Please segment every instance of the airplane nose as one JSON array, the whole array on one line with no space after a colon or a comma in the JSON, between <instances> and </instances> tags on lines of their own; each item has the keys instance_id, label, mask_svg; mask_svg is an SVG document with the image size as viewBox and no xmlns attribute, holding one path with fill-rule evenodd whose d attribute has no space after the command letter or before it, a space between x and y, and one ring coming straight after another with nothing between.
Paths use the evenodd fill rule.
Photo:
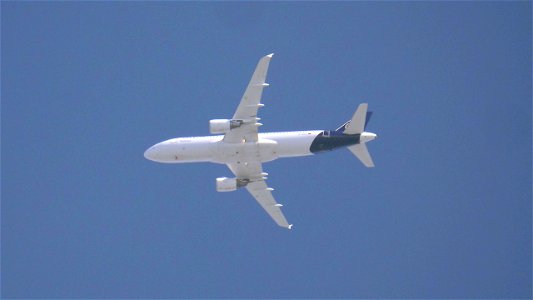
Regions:
<instances>
[{"instance_id":1,"label":"airplane nose","mask_svg":"<svg viewBox=\"0 0 533 300\"><path fill-rule=\"evenodd\" d=\"M156 151L155 146L152 146L144 152L144 157L149 160L154 161L156 160Z\"/></svg>"},{"instance_id":2,"label":"airplane nose","mask_svg":"<svg viewBox=\"0 0 533 300\"><path fill-rule=\"evenodd\" d=\"M172 145L165 141L154 145L147 149L144 153L144 157L149 160L162 163L167 162L174 162L176 157L176 150L172 148Z\"/></svg>"}]
</instances>

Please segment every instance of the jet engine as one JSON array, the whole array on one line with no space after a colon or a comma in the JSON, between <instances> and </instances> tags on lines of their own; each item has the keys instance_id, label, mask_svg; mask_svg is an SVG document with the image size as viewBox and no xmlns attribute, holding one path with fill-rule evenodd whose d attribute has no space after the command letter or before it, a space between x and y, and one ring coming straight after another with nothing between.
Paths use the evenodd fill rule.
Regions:
<instances>
[{"instance_id":1,"label":"jet engine","mask_svg":"<svg viewBox=\"0 0 533 300\"><path fill-rule=\"evenodd\" d=\"M234 191L239 188L246 186L248 184L248 180L244 179L231 178L223 177L219 177L221 178L216 178L216 188L218 192L227 192Z\"/></svg>"},{"instance_id":2,"label":"jet engine","mask_svg":"<svg viewBox=\"0 0 533 300\"><path fill-rule=\"evenodd\" d=\"M213 134L224 134L230 131L230 130L241 126L244 122L243 120L225 119L214 119L209 121L209 125L210 133Z\"/></svg>"}]
</instances>

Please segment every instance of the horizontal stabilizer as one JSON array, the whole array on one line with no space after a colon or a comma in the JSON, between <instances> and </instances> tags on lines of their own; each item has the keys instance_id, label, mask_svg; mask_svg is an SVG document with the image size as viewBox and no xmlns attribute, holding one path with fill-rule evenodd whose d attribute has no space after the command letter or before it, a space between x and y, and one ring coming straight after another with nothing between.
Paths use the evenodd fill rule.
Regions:
<instances>
[{"instance_id":1,"label":"horizontal stabilizer","mask_svg":"<svg viewBox=\"0 0 533 300\"><path fill-rule=\"evenodd\" d=\"M374 167L374 164L371 156L370 155L366 146L366 144L362 143L361 144L357 144L349 147L348 148L366 167L371 168L369 167Z\"/></svg>"}]
</instances>

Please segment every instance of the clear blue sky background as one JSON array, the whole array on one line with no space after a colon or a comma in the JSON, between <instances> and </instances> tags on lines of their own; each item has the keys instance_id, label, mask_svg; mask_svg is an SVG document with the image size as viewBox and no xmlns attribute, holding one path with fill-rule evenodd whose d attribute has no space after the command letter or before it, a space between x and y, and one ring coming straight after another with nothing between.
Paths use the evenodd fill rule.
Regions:
<instances>
[{"instance_id":1,"label":"clear blue sky background","mask_svg":"<svg viewBox=\"0 0 533 300\"><path fill-rule=\"evenodd\" d=\"M532 200L531 2L180 3L76 2L19 3L2 1L1 6L1 151L1 243L2 298L199 297L340 297L531 298ZM170 165L157 164L143 159L144 150L156 142L177 136L208 135L208 119L231 117L259 58L274 51L261 116L265 125L260 130L333 129L350 118L358 104L366 101L375 113L368 129L381 137L369 145L377 167L367 170L347 149L304 158L278 160L265 165L274 194L294 228L291 232L277 227L246 191L216 193L215 177L232 175L224 165L206 164Z\"/></svg>"}]
</instances>

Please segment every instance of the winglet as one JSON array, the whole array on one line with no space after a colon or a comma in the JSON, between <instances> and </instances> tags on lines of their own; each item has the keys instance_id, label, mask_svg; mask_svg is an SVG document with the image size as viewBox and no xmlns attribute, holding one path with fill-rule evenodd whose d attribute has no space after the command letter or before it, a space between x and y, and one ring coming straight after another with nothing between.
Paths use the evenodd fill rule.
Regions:
<instances>
[{"instance_id":1,"label":"winglet","mask_svg":"<svg viewBox=\"0 0 533 300\"><path fill-rule=\"evenodd\" d=\"M272 58L274 54L275 53L272 53L268 55L265 55L270 58Z\"/></svg>"},{"instance_id":2,"label":"winglet","mask_svg":"<svg viewBox=\"0 0 533 300\"><path fill-rule=\"evenodd\" d=\"M290 231L292 229L293 225L294 224L291 224L287 227Z\"/></svg>"}]
</instances>

